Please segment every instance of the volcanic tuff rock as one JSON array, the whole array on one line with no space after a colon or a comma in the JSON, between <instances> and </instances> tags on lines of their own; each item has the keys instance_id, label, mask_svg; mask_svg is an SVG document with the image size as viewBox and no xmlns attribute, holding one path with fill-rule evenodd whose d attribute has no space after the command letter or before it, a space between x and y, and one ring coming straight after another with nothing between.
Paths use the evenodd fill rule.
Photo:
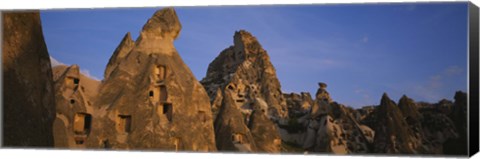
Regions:
<instances>
[{"instance_id":1,"label":"volcanic tuff rock","mask_svg":"<svg viewBox=\"0 0 480 159\"><path fill-rule=\"evenodd\" d=\"M104 79L108 79L113 70L120 64L123 59L125 59L128 54L132 49L135 45L135 43L132 39L129 31L124 37L119 45L115 50L108 63L106 67L104 75Z\"/></svg>"},{"instance_id":2,"label":"volcanic tuff rock","mask_svg":"<svg viewBox=\"0 0 480 159\"><path fill-rule=\"evenodd\" d=\"M51 66L49 56L43 35L39 11L34 12L2 12L2 32L3 36L2 38L3 90L4 88L3 97L3 114L3 146L8 147L16 147L20 146L31 147L53 147L54 143L52 129L55 116L55 102Z\"/></svg>"},{"instance_id":3,"label":"volcanic tuff rock","mask_svg":"<svg viewBox=\"0 0 480 159\"><path fill-rule=\"evenodd\" d=\"M93 110L93 105L98 89L100 82L92 79L80 73L80 68L76 64L69 67L62 65L58 65L53 68L55 85L56 103L56 118L54 122L54 131L55 147L62 148L85 148L85 142L88 137L91 130L92 116L95 112Z\"/></svg>"},{"instance_id":4,"label":"volcanic tuff rock","mask_svg":"<svg viewBox=\"0 0 480 159\"><path fill-rule=\"evenodd\" d=\"M280 84L276 76L275 70L269 59L267 52L261 46L257 39L246 31L243 30L235 32L234 38L234 45L222 51L208 67L207 75L201 82L209 94L212 105L213 114L219 114L215 116L215 128L218 150L279 152L281 142L275 125L271 120L276 121L287 117L288 113L285 101L281 91Z\"/></svg>"},{"instance_id":5,"label":"volcanic tuff rock","mask_svg":"<svg viewBox=\"0 0 480 159\"><path fill-rule=\"evenodd\" d=\"M299 119L299 121L307 126L307 130L302 148L310 152L332 152L336 154L355 153L365 153L369 152L375 133L367 126L361 124L356 120L355 116L358 116L358 112L355 110L333 101L330 97L326 89L326 84L320 83L320 87L317 93L317 97L312 108L310 113Z\"/></svg>"},{"instance_id":6,"label":"volcanic tuff rock","mask_svg":"<svg viewBox=\"0 0 480 159\"><path fill-rule=\"evenodd\" d=\"M293 93L287 94L283 94L283 95L286 100L287 106L288 108L289 118L297 118L306 114L309 112L313 104L314 103L310 94L311 93L306 92L302 92L299 94Z\"/></svg>"},{"instance_id":7,"label":"volcanic tuff rock","mask_svg":"<svg viewBox=\"0 0 480 159\"><path fill-rule=\"evenodd\" d=\"M178 36L181 29L181 25L175 12L172 8L167 8L158 11L146 22L133 48L127 53L121 53L121 49L112 59L124 57L111 63L106 68L112 68L111 72L100 86L99 93L94 105L96 113L91 117L95 120L92 125L92 131L87 140L87 146L117 149L135 149L139 150L146 149L203 151L216 151L212 116L208 95L178 54L173 44L174 39ZM128 33L118 48L127 48L129 44Z\"/></svg>"},{"instance_id":8,"label":"volcanic tuff rock","mask_svg":"<svg viewBox=\"0 0 480 159\"><path fill-rule=\"evenodd\" d=\"M210 101L214 102L219 89L223 91L227 89L234 90L233 98L235 98L236 104L238 106L245 112L250 114L251 110L248 106L256 97L266 102L268 106L267 113L268 117L274 120L285 118L287 117L288 113L285 100L282 94L279 80L277 79L275 69L270 61L267 53L262 47L255 37L248 32L243 30L235 32L234 39L234 45L229 47L221 52L219 56L209 64L208 70L205 78L201 81L210 96Z\"/></svg>"},{"instance_id":9,"label":"volcanic tuff rock","mask_svg":"<svg viewBox=\"0 0 480 159\"><path fill-rule=\"evenodd\" d=\"M375 112L376 120L376 124L374 128L375 132L374 143L374 152L381 153L417 153L416 150L417 146L420 146L417 139L414 135L414 132L412 132L404 119L402 113L396 104L390 99L386 93L384 93L381 100L380 104Z\"/></svg>"}]
</instances>

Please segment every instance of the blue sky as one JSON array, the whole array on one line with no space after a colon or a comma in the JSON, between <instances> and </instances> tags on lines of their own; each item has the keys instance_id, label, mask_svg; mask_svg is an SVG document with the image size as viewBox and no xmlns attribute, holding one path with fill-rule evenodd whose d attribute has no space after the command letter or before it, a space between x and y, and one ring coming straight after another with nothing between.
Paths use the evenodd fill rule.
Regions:
<instances>
[{"instance_id":1,"label":"blue sky","mask_svg":"<svg viewBox=\"0 0 480 159\"><path fill-rule=\"evenodd\" d=\"M253 6L203 7L175 7L176 11L182 24L182 30L175 44L180 55L199 81L205 76L208 65L222 50L233 44L233 35L236 30L245 29L253 34L267 51L276 70L284 92L296 92L307 91L314 95L320 81L328 84L328 90L335 101L354 107L378 104L383 92L387 92L392 99L396 101L404 94L418 101L436 102L443 98L452 100L455 92L459 90L466 91L467 83L467 2L455 3L356 4L328 5ZM58 62L66 64L78 64L83 72L102 80L105 67L110 57L124 35L129 31L135 40L142 27L158 8L120 8L115 9L49 10L41 11L43 30L50 55Z\"/></svg>"}]
</instances>

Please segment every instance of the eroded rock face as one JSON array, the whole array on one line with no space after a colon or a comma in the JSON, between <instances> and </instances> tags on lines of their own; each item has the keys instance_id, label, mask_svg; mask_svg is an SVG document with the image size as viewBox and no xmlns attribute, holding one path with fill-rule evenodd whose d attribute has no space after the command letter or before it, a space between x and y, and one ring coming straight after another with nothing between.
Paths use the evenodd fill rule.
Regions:
<instances>
[{"instance_id":1,"label":"eroded rock face","mask_svg":"<svg viewBox=\"0 0 480 159\"><path fill-rule=\"evenodd\" d=\"M223 90L229 89L235 92L233 97L239 106L245 111L252 110L248 107L248 103L252 103L255 98L259 98L266 102L268 107L267 113L268 117L274 120L285 118L288 116L288 111L286 106L286 102L282 94L280 84L276 76L275 69L270 61L267 53L262 47L255 37L248 32L243 30L235 32L234 39L234 45L222 51L218 57L209 65L206 77L201 81L208 93L212 102L215 101L215 97L217 96L218 89Z\"/></svg>"},{"instance_id":2,"label":"eroded rock face","mask_svg":"<svg viewBox=\"0 0 480 159\"><path fill-rule=\"evenodd\" d=\"M456 138L451 139L447 140L444 144L444 150L443 152L447 154L458 155L467 155L468 153L468 149L467 144L468 140L467 127L467 116L468 118L467 109L467 95L465 92L457 91L455 94L454 98L455 100L452 109L451 113L449 115L450 118L453 122L456 128L457 134L458 132L458 137Z\"/></svg>"},{"instance_id":3,"label":"eroded rock face","mask_svg":"<svg viewBox=\"0 0 480 159\"><path fill-rule=\"evenodd\" d=\"M241 111L239 107L237 107L233 97L234 92L231 90L225 90L224 96L222 101L222 105L220 109L214 125L215 129L216 145L219 151L229 151L236 152L234 151L245 152L254 152L258 151L255 141L250 131L247 126L248 121L245 119L251 119L245 116L247 115Z\"/></svg>"},{"instance_id":4,"label":"eroded rock face","mask_svg":"<svg viewBox=\"0 0 480 159\"><path fill-rule=\"evenodd\" d=\"M92 122L98 122L92 117L94 113L93 104L98 91L98 86L101 82L92 79L80 73L80 69L78 65L73 65L69 67L62 65L58 65L53 68L55 85L56 103L56 118L54 122L54 131L55 147L60 148L86 148L85 142L90 134Z\"/></svg>"},{"instance_id":5,"label":"eroded rock face","mask_svg":"<svg viewBox=\"0 0 480 159\"><path fill-rule=\"evenodd\" d=\"M280 84L276 76L275 70L269 59L267 52L261 46L255 37L246 31L242 30L234 33L234 45L224 50L220 54L209 66L206 77L201 81L210 96L210 100L212 104L213 114L217 114L215 122L215 127L217 142L217 146L218 150L257 152L278 152L280 149L281 140L275 125L272 121L276 121L287 117L288 111L286 107L286 103L281 91ZM242 138L242 144L233 139L236 133Z\"/></svg>"},{"instance_id":6,"label":"eroded rock face","mask_svg":"<svg viewBox=\"0 0 480 159\"><path fill-rule=\"evenodd\" d=\"M376 124L374 128L375 132L374 143L374 152L379 153L410 153L408 154L416 153L417 146L419 146L417 137L415 139L414 133L410 130L408 125L401 111L396 104L396 103L391 100L386 93L384 93L381 100L380 104L375 112L376 120Z\"/></svg>"},{"instance_id":7,"label":"eroded rock face","mask_svg":"<svg viewBox=\"0 0 480 159\"><path fill-rule=\"evenodd\" d=\"M122 60L126 58L126 57L130 52L135 45L135 43L132 39L130 33L128 32L124 37L120 43L115 50L106 67L104 75L104 79L108 79L113 70L120 64Z\"/></svg>"},{"instance_id":8,"label":"eroded rock face","mask_svg":"<svg viewBox=\"0 0 480 159\"><path fill-rule=\"evenodd\" d=\"M52 129L55 116L55 104L53 84L51 66L49 56L43 35L39 11L34 12L2 12L2 56L3 78L3 87L4 91L3 96L3 146L8 147L53 147L54 143Z\"/></svg>"},{"instance_id":9,"label":"eroded rock face","mask_svg":"<svg viewBox=\"0 0 480 159\"><path fill-rule=\"evenodd\" d=\"M203 87L195 78L190 70L182 60L173 45L173 41L179 34L181 25L175 12L171 7L157 11L144 26L134 46L117 65L111 72L107 79L100 85L99 94L95 103L95 113L92 117L101 121L92 124L93 129L87 141L87 147L119 149L133 149L137 150L152 149L159 150L216 151L212 116L209 98Z\"/></svg>"},{"instance_id":10,"label":"eroded rock face","mask_svg":"<svg viewBox=\"0 0 480 159\"><path fill-rule=\"evenodd\" d=\"M301 92L300 94L292 93L288 94L284 94L284 97L286 101L288 109L289 117L290 118L297 118L306 114L309 112L313 104L314 103L310 94L311 93L305 92Z\"/></svg>"}]
</instances>

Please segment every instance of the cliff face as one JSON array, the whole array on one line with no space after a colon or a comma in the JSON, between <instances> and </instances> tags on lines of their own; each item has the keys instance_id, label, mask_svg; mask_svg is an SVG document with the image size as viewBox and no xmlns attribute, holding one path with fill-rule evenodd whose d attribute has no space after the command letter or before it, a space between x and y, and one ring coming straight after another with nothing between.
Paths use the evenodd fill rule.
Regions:
<instances>
[{"instance_id":1,"label":"cliff face","mask_svg":"<svg viewBox=\"0 0 480 159\"><path fill-rule=\"evenodd\" d=\"M122 49L117 49L112 58L107 68L112 68L111 72L100 86L99 93L94 105L97 112L93 117L99 121L94 123L92 131L87 141L87 146L117 149L134 149L139 150L146 149L202 151L216 151L212 115L208 96L201 84L197 81L188 67L184 63L174 47L173 42L181 30L181 26L175 11L170 8L158 11L147 21L133 47L128 53L122 53ZM130 43L127 35L118 48L129 48ZM111 71L106 70L106 74Z\"/></svg>"},{"instance_id":2,"label":"cliff face","mask_svg":"<svg viewBox=\"0 0 480 159\"><path fill-rule=\"evenodd\" d=\"M267 52L261 46L255 37L246 31L242 30L235 33L234 38L234 45L221 52L209 66L206 77L201 82L209 94L213 113L218 115L215 116L215 127L217 139L217 148L220 150L246 151L279 152L281 141L276 127L273 121L286 118L288 114L285 100L281 91L280 84L276 76L275 70L269 59ZM230 140L229 136L234 136L238 134L245 140L239 143L244 143L244 147L250 147L246 149L237 147L232 149L232 144L239 144L234 137ZM230 121L237 121L234 125Z\"/></svg>"},{"instance_id":3,"label":"cliff face","mask_svg":"<svg viewBox=\"0 0 480 159\"><path fill-rule=\"evenodd\" d=\"M43 35L39 11L35 12L2 12L2 35L3 33L2 41L3 93L3 145L6 147L54 147L52 127L55 116L55 104L53 84L51 66L49 56Z\"/></svg>"},{"instance_id":4,"label":"cliff face","mask_svg":"<svg viewBox=\"0 0 480 159\"><path fill-rule=\"evenodd\" d=\"M208 93L212 102L215 101L215 97L217 97L217 91L223 91L227 89L234 90L234 95L237 105L246 112L252 109L248 107L248 103L251 103L256 98L260 99L266 102L268 106L267 113L268 117L274 120L285 118L287 117L288 113L286 106L286 102L281 91L280 83L276 76L275 69L270 61L267 53L262 47L255 37L248 32L243 30L234 33L234 45L229 47L221 52L219 56L213 61L209 65L206 77L201 81Z\"/></svg>"},{"instance_id":5,"label":"cliff face","mask_svg":"<svg viewBox=\"0 0 480 159\"><path fill-rule=\"evenodd\" d=\"M92 79L80 73L80 68L76 64L69 67L62 65L53 67L55 85L56 105L56 118L54 124L54 131L55 147L60 148L86 148L85 142L90 134L92 122L92 114L94 114L93 105L98 89L100 82Z\"/></svg>"}]
</instances>

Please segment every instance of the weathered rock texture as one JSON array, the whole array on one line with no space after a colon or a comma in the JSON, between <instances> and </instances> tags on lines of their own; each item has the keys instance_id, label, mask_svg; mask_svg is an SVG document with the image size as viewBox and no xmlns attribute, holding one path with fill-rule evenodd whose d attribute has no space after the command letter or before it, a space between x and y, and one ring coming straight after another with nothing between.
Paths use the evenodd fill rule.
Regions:
<instances>
[{"instance_id":1,"label":"weathered rock texture","mask_svg":"<svg viewBox=\"0 0 480 159\"><path fill-rule=\"evenodd\" d=\"M85 148L85 141L89 136L93 119L91 115L95 113L93 110L93 104L98 91L98 86L101 82L92 79L80 73L80 68L76 64L69 67L62 65L58 65L53 68L55 85L56 103L56 118L54 124L54 131L55 147L60 148Z\"/></svg>"},{"instance_id":2,"label":"weathered rock texture","mask_svg":"<svg viewBox=\"0 0 480 159\"><path fill-rule=\"evenodd\" d=\"M2 56L3 78L3 136L3 146L8 147L53 147L54 143L52 129L55 116L55 104L52 75L51 66L49 56L43 35L39 11L35 12L2 12L2 35Z\"/></svg>"},{"instance_id":3,"label":"weathered rock texture","mask_svg":"<svg viewBox=\"0 0 480 159\"><path fill-rule=\"evenodd\" d=\"M419 146L416 142L417 140L414 136L414 134L409 128L406 121L405 121L401 111L398 107L395 102L390 99L386 93L384 93L381 100L380 104L377 109L379 109L375 112L376 120L376 124L374 128L375 132L374 143L374 152L379 153L416 153L415 149Z\"/></svg>"},{"instance_id":4,"label":"weathered rock texture","mask_svg":"<svg viewBox=\"0 0 480 159\"><path fill-rule=\"evenodd\" d=\"M287 117L288 113L285 100L281 91L280 83L276 76L276 72L274 67L270 61L267 53L262 47L255 37L248 32L243 30L235 32L234 39L234 45L229 47L221 52L219 56L209 65L206 77L202 79L201 83L204 85L210 97L210 100L214 103L218 90L223 91L227 89L233 90L236 104L246 112L252 109L247 107L256 97L266 102L268 106L267 113L268 117L275 120Z\"/></svg>"},{"instance_id":5,"label":"weathered rock texture","mask_svg":"<svg viewBox=\"0 0 480 159\"><path fill-rule=\"evenodd\" d=\"M449 116L453 122L455 127L458 134L457 138L450 139L446 142L444 144L444 152L445 154L456 155L467 155L468 153L468 138L467 119L468 115L467 108L467 94L463 92L459 91L458 90L455 94L454 99L455 99L454 104L452 108L452 110ZM474 135L476 134L472 134L470 135Z\"/></svg>"},{"instance_id":6,"label":"weathered rock texture","mask_svg":"<svg viewBox=\"0 0 480 159\"><path fill-rule=\"evenodd\" d=\"M114 52L107 65L105 71L104 75L104 79L108 79L113 70L120 64L123 59L125 59L128 54L132 49L135 45L135 43L132 39L130 33L128 32L124 37L119 45Z\"/></svg>"},{"instance_id":7,"label":"weathered rock texture","mask_svg":"<svg viewBox=\"0 0 480 159\"><path fill-rule=\"evenodd\" d=\"M93 116L92 131L86 142L88 147L119 149L132 149L139 150L150 149L163 150L216 151L211 109L208 95L178 54L173 44L181 29L181 25L174 10L169 7L158 11L147 21L133 47L129 48L131 44L128 33L117 48L107 68L111 68L111 71L106 70L106 78L100 86L98 95Z\"/></svg>"},{"instance_id":8,"label":"weathered rock texture","mask_svg":"<svg viewBox=\"0 0 480 159\"><path fill-rule=\"evenodd\" d=\"M319 88L317 92L315 101L309 114L299 118L298 122L306 126L306 132L304 135L304 141L301 145L307 152L326 152L338 154L355 153L365 153L369 152L373 139L375 133L368 126L360 124L357 120L358 112L341 104L334 102L330 97L329 93L327 92L325 83L319 83Z\"/></svg>"},{"instance_id":9,"label":"weathered rock texture","mask_svg":"<svg viewBox=\"0 0 480 159\"><path fill-rule=\"evenodd\" d=\"M212 110L215 115L215 124L217 147L220 150L258 152L276 152L280 151L281 141L278 131L273 121L287 118L288 114L285 100L281 91L280 84L276 76L275 70L269 59L267 52L263 49L257 39L246 31L243 30L235 32L234 38L234 45L222 51L208 67L207 75L201 82L209 94L212 105ZM239 136L242 140L239 142L235 136Z\"/></svg>"}]
</instances>

